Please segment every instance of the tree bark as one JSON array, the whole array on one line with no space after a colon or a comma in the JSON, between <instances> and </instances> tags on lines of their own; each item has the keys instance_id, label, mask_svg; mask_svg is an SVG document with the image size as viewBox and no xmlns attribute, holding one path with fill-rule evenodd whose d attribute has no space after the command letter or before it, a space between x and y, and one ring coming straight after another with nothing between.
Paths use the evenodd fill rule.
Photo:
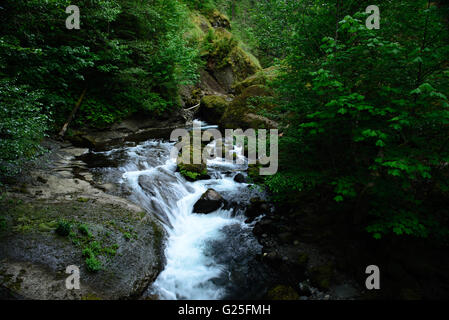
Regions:
<instances>
[{"instance_id":1,"label":"tree bark","mask_svg":"<svg viewBox=\"0 0 449 320\"><path fill-rule=\"evenodd\" d=\"M70 123L75 115L81 104L83 100L87 90L87 88L85 88L82 93L75 106L72 110L66 122L59 133L60 138L64 137L65 134Z\"/></svg>"}]
</instances>

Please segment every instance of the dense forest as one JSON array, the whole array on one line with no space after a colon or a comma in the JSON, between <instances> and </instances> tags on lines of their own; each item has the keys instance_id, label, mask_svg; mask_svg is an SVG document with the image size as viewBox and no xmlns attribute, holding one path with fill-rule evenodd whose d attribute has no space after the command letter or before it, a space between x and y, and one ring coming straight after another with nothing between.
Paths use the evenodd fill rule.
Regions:
<instances>
[{"instance_id":1,"label":"dense forest","mask_svg":"<svg viewBox=\"0 0 449 320\"><path fill-rule=\"evenodd\" d=\"M5 0L0 7L0 187L5 190L28 163L46 152L41 141L57 136L77 102L83 100L65 136L69 139L80 129L104 129L131 117L165 119L201 102L202 109L208 100L197 90L202 70L211 70L230 65L237 75L226 91L236 97L233 103L222 100L209 102L224 108L217 119L201 109L200 113L206 120L215 119L222 128L246 127L265 128L268 120L274 122L280 133L279 171L273 176L259 176L249 169L252 181L267 191L278 209L290 215L292 223L308 223L299 217L301 210L312 216L326 217L324 224L312 224L319 235L317 242L359 241L377 252L405 243L445 251L449 241L449 2L442 0L392 1L290 0L76 0ZM64 11L69 4L80 7L80 29L66 29L65 22L69 14ZM370 4L380 7L380 28L367 29L366 21L371 14L364 11ZM243 108L266 120L265 124L241 122ZM206 23L217 29L201 28ZM203 16L213 22L202 22ZM186 100L186 88L191 89Z\"/></svg>"}]
</instances>

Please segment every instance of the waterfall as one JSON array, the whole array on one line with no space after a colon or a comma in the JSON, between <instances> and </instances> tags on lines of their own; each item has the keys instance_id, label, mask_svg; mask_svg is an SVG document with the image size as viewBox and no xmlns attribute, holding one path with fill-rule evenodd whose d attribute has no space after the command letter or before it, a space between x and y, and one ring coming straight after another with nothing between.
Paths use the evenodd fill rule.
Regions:
<instances>
[{"instance_id":1,"label":"waterfall","mask_svg":"<svg viewBox=\"0 0 449 320\"><path fill-rule=\"evenodd\" d=\"M102 175L106 179L120 184L131 200L145 209L148 213L157 215L166 230L168 236L165 243L165 267L149 289L149 293L155 294L161 299L200 299L255 298L263 293L260 284L264 279L256 261L256 257L262 248L251 234L253 224L246 223L242 208L253 196L263 196L259 190L245 183L236 183L233 178L239 172L244 173L247 165L228 163L221 159L216 159L208 162L208 169L211 179L189 182L176 170L176 163L169 155L174 143L160 140L149 140L137 145L126 146L99 153L110 160L115 158L118 164L116 168L102 168ZM212 188L222 195L226 200L236 206L227 209L221 208L209 214L198 214L193 212L194 204L208 188ZM243 148L239 148L240 156Z\"/></svg>"}]
</instances>

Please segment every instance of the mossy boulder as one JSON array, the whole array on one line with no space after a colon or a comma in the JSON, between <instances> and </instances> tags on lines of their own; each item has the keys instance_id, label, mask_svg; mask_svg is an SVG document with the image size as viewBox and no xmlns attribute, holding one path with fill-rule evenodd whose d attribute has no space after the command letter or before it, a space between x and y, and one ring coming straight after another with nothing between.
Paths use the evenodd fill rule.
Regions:
<instances>
[{"instance_id":1,"label":"mossy boulder","mask_svg":"<svg viewBox=\"0 0 449 320\"><path fill-rule=\"evenodd\" d=\"M21 297L21 299L35 299L54 300L81 299L89 295L94 295L102 299L122 299L140 296L156 278L163 266L163 244L164 230L156 218L147 213L143 218L139 213L143 210L122 199L118 202L113 202L113 197L108 198L112 203L105 202L100 196L96 201L80 202L73 199L46 200L27 198L12 198L0 200L0 204L7 219L9 228L1 232L0 250L2 261L0 269L0 297ZM78 266L82 277L80 290L67 290L65 286L66 268L71 265ZM61 221L71 221L67 226L68 235L64 232L62 237L56 230L61 225ZM123 232L130 232L134 236L130 242L123 239Z\"/></svg>"},{"instance_id":2,"label":"mossy boulder","mask_svg":"<svg viewBox=\"0 0 449 320\"><path fill-rule=\"evenodd\" d=\"M212 27L217 28L217 27L229 29L231 28L231 24L229 18L225 15L218 11L218 10L215 9L208 12L207 16L208 20Z\"/></svg>"},{"instance_id":3,"label":"mossy boulder","mask_svg":"<svg viewBox=\"0 0 449 320\"><path fill-rule=\"evenodd\" d=\"M242 129L249 128L273 128L277 127L277 123L263 116L256 114L256 112L273 108L273 106L264 99L273 95L270 89L261 85L255 85L247 88L237 97L233 101L226 109L219 123L224 128L229 128L233 129L242 128Z\"/></svg>"},{"instance_id":4,"label":"mossy boulder","mask_svg":"<svg viewBox=\"0 0 449 320\"><path fill-rule=\"evenodd\" d=\"M208 179L211 177L208 174L207 167L206 163L202 162L198 164L194 164L193 158L194 148L192 143L190 146L190 157L189 162L184 162L182 156L182 151L181 149L180 154L177 160L177 169L181 174L183 176L189 181L194 181ZM200 150L195 150L201 154L202 149L198 149ZM204 146L202 144L201 148Z\"/></svg>"},{"instance_id":5,"label":"mossy boulder","mask_svg":"<svg viewBox=\"0 0 449 320\"><path fill-rule=\"evenodd\" d=\"M192 32L196 32L200 37L203 37L208 31L208 30L212 28L212 26L208 19L204 16L196 12L193 12L190 17L192 24L196 29L196 30Z\"/></svg>"},{"instance_id":6,"label":"mossy boulder","mask_svg":"<svg viewBox=\"0 0 449 320\"><path fill-rule=\"evenodd\" d=\"M228 92L230 92L235 82L242 81L262 69L261 68L259 61L251 54L242 48L241 43L233 37L229 31L223 28L211 29L205 37L202 46L201 54L207 61L207 71L211 73L220 85Z\"/></svg>"},{"instance_id":7,"label":"mossy boulder","mask_svg":"<svg viewBox=\"0 0 449 320\"><path fill-rule=\"evenodd\" d=\"M223 115L226 109L230 102L228 102L224 96L210 95L211 96L206 96L201 99L199 113L200 117L206 121L212 124L218 123L218 122Z\"/></svg>"},{"instance_id":8,"label":"mossy boulder","mask_svg":"<svg viewBox=\"0 0 449 320\"><path fill-rule=\"evenodd\" d=\"M236 83L232 86L233 91L234 89L235 94L240 94L247 88L256 85L266 85L268 81L272 80L276 77L278 73L278 69L275 65L271 67L263 69L241 81Z\"/></svg>"},{"instance_id":9,"label":"mossy boulder","mask_svg":"<svg viewBox=\"0 0 449 320\"><path fill-rule=\"evenodd\" d=\"M329 264L320 265L312 267L309 271L310 277L312 284L322 290L328 290L332 281L334 277L334 267L332 263L327 263Z\"/></svg>"},{"instance_id":10,"label":"mossy boulder","mask_svg":"<svg viewBox=\"0 0 449 320\"><path fill-rule=\"evenodd\" d=\"M275 287L268 291L266 298L269 300L299 300L299 295L292 287L283 285L279 285Z\"/></svg>"},{"instance_id":11,"label":"mossy boulder","mask_svg":"<svg viewBox=\"0 0 449 320\"><path fill-rule=\"evenodd\" d=\"M206 164L203 163L199 164L187 164L180 162L178 164L178 169L181 174L189 181L194 181L206 179L209 179L210 177L208 174Z\"/></svg>"}]
</instances>

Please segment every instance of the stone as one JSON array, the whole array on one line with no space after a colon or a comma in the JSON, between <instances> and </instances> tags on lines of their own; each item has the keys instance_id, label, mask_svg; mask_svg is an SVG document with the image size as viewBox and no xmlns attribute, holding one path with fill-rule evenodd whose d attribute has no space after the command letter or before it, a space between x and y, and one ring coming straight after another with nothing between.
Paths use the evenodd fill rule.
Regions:
<instances>
[{"instance_id":1,"label":"stone","mask_svg":"<svg viewBox=\"0 0 449 320\"><path fill-rule=\"evenodd\" d=\"M201 100L200 104L199 115L202 119L209 123L214 124L218 122L224 113L229 103L224 96L216 95L207 95L209 96L204 96Z\"/></svg>"},{"instance_id":2,"label":"stone","mask_svg":"<svg viewBox=\"0 0 449 320\"><path fill-rule=\"evenodd\" d=\"M196 213L202 213L206 214L214 211L218 209L223 205L226 203L226 202L220 194L213 189L208 189L200 198L195 204L192 210Z\"/></svg>"},{"instance_id":3,"label":"stone","mask_svg":"<svg viewBox=\"0 0 449 320\"><path fill-rule=\"evenodd\" d=\"M238 174L234 176L233 180L238 183L245 183L246 181L246 179L244 175L240 173L238 173Z\"/></svg>"}]
</instances>

